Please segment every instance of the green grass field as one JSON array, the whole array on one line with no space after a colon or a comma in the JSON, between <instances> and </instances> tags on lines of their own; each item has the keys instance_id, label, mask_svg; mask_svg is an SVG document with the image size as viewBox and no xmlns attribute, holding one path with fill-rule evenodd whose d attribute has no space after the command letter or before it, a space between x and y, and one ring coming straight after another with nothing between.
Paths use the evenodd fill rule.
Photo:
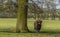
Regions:
<instances>
[{"instance_id":1,"label":"green grass field","mask_svg":"<svg viewBox=\"0 0 60 37\"><path fill-rule=\"evenodd\" d=\"M43 20L42 29L41 28L41 33L12 33L4 32L0 32L0 37L60 37L60 20ZM16 23L17 19L15 18L0 18L0 31L4 31L8 30L6 31L11 30L15 30L16 28ZM30 31L34 32L34 24L33 24L35 20L32 19L28 19L27 21L28 27Z\"/></svg>"}]
</instances>

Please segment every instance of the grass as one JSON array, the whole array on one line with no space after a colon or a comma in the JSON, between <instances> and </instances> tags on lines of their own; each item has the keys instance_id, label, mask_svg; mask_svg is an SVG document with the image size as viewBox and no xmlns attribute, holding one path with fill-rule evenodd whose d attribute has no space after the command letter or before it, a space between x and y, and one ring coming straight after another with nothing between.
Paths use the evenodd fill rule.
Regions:
<instances>
[{"instance_id":1,"label":"grass","mask_svg":"<svg viewBox=\"0 0 60 37\"><path fill-rule=\"evenodd\" d=\"M60 20L43 20L42 29L41 28L41 33L12 33L4 32L0 32L0 37L60 37ZM12 30L16 28L16 23L17 19L15 18L0 18L0 31L3 30L1 31L6 30ZM28 25L29 30L33 32L34 32L34 24L33 24L35 20L33 19L28 19L27 23Z\"/></svg>"},{"instance_id":2,"label":"grass","mask_svg":"<svg viewBox=\"0 0 60 37\"><path fill-rule=\"evenodd\" d=\"M5 19L7 18L0 18L0 30L5 30L12 29L16 28L16 23L17 19L14 19L12 18L13 19L9 18Z\"/></svg>"},{"instance_id":3,"label":"grass","mask_svg":"<svg viewBox=\"0 0 60 37\"><path fill-rule=\"evenodd\" d=\"M0 32L0 37L50 37L60 36L60 34L56 35L57 34L48 34L36 33L5 33L1 34ZM43 35L44 36L42 36L42 35Z\"/></svg>"},{"instance_id":4,"label":"grass","mask_svg":"<svg viewBox=\"0 0 60 37\"><path fill-rule=\"evenodd\" d=\"M60 20L43 20L42 28L41 31L50 32L60 32ZM34 23L33 25L34 21L33 19L28 19L28 26L30 30L34 31L34 27L33 29Z\"/></svg>"}]
</instances>

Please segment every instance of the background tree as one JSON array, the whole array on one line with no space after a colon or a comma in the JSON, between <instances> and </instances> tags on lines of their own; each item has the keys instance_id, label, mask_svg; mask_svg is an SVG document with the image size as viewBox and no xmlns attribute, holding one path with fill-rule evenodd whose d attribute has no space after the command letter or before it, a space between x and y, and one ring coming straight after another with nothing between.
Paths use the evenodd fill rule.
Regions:
<instances>
[{"instance_id":1,"label":"background tree","mask_svg":"<svg viewBox=\"0 0 60 37\"><path fill-rule=\"evenodd\" d=\"M33 0L29 0L33 3L29 3L28 8L30 12L35 20L38 19L42 18L40 17L43 12L43 11L42 7L39 7L37 3ZM29 12L28 11L28 13L29 13Z\"/></svg>"},{"instance_id":2,"label":"background tree","mask_svg":"<svg viewBox=\"0 0 60 37\"><path fill-rule=\"evenodd\" d=\"M16 18L17 16L17 2L18 1L14 2L11 0L0 0L0 17L3 18Z\"/></svg>"},{"instance_id":3,"label":"background tree","mask_svg":"<svg viewBox=\"0 0 60 37\"><path fill-rule=\"evenodd\" d=\"M56 5L55 0L47 0L49 1L45 0L45 4L47 7L47 8L51 15L52 20L54 20L56 17Z\"/></svg>"}]
</instances>

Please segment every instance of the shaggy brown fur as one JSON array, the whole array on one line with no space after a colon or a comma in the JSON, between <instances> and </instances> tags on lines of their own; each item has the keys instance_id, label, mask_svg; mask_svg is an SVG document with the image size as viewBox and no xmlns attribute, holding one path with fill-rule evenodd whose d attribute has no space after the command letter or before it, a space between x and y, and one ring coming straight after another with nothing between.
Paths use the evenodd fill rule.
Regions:
<instances>
[{"instance_id":1,"label":"shaggy brown fur","mask_svg":"<svg viewBox=\"0 0 60 37\"><path fill-rule=\"evenodd\" d=\"M34 22L34 28L36 32L39 32L41 29L42 21L38 20Z\"/></svg>"}]
</instances>

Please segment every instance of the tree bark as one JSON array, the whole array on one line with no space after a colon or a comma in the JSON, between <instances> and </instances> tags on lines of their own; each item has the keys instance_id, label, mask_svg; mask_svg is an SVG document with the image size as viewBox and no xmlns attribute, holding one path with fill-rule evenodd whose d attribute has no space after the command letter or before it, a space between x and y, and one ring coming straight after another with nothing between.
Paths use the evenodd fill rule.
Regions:
<instances>
[{"instance_id":1,"label":"tree bark","mask_svg":"<svg viewBox=\"0 0 60 37\"><path fill-rule=\"evenodd\" d=\"M18 14L17 23L16 32L28 32L29 31L27 25L27 6L28 0L18 0Z\"/></svg>"}]
</instances>

